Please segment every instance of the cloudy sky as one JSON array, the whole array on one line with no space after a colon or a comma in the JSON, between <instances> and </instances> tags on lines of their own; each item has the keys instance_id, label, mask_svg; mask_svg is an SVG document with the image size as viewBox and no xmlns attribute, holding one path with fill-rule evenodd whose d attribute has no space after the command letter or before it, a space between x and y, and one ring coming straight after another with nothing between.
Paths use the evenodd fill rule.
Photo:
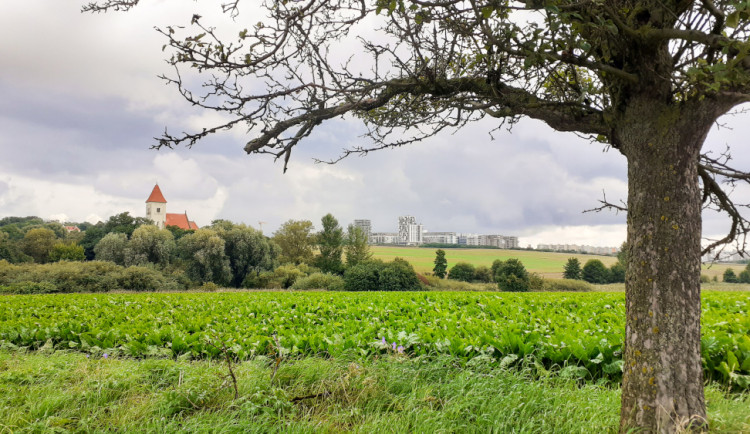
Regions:
<instances>
[{"instance_id":1,"label":"cloudy sky","mask_svg":"<svg viewBox=\"0 0 750 434\"><path fill-rule=\"evenodd\" d=\"M523 246L544 243L574 243L617 247L625 238L625 214L581 212L596 206L604 190L611 201L627 198L625 157L570 134L559 134L537 121L523 121L510 132L488 133L495 125L492 120L476 123L455 134L445 134L405 148L349 158L333 166L315 164L312 157L333 158L345 147L364 142L361 124L344 120L327 124L298 148L285 175L281 165L261 156L248 156L241 150L248 138L240 130L209 138L191 149L149 150L167 125L171 131L194 130L214 120L216 116L190 108L173 89L156 77L170 71L160 47L165 43L153 26L188 25L194 12L203 15L204 24L219 25L228 19L218 14L220 1L148 0L129 13L80 14L81 0L25 2L0 1L0 189L0 217L35 215L48 219L97 221L126 210L136 216L145 215L145 200L157 181L168 201L168 212L185 212L201 226L219 218L250 224L270 233L288 219L310 219L319 226L320 217L331 211L344 226L356 218L371 218L374 231L396 231L398 215L415 215L427 230L518 235ZM750 152L742 148L750 133L750 114L724 118L725 127L710 134L706 147L718 150L734 144L735 165L746 170L750 167ZM722 219L706 214L703 234L716 235L726 227ZM256 22L252 12L238 18Z\"/></svg>"}]
</instances>

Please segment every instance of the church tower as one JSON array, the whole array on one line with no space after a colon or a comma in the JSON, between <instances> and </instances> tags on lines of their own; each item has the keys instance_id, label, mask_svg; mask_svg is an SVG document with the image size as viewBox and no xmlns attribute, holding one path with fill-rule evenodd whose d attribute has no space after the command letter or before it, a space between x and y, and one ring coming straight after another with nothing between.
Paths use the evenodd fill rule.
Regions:
<instances>
[{"instance_id":1,"label":"church tower","mask_svg":"<svg viewBox=\"0 0 750 434\"><path fill-rule=\"evenodd\" d=\"M166 210L166 204L167 202L162 193L157 183L146 201L146 217L152 220L156 224L159 229L164 229L166 226L167 215Z\"/></svg>"}]
</instances>

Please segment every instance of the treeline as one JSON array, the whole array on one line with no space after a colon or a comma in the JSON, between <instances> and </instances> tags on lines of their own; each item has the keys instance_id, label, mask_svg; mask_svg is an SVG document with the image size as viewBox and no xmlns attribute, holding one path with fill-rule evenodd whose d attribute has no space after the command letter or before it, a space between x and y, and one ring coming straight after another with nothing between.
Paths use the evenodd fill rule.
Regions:
<instances>
[{"instance_id":1,"label":"treeline","mask_svg":"<svg viewBox=\"0 0 750 434\"><path fill-rule=\"evenodd\" d=\"M62 224L44 222L36 217L11 217L0 220L0 291L10 293L72 292L77 291L101 292L116 289L141 290L178 290L198 287L209 288L227 287L238 288L362 290L402 290L419 289L422 284L410 264L398 259L388 263L372 260L366 236L360 229L350 225L345 232L331 213L321 218L322 229L316 232L312 222L305 220L288 220L269 238L252 227L223 220L213 221L211 225L197 230L184 230L171 226L161 230L148 219L130 216L126 211L96 225L70 224L85 228L84 233L68 232Z\"/></svg>"},{"instance_id":2,"label":"treeline","mask_svg":"<svg viewBox=\"0 0 750 434\"><path fill-rule=\"evenodd\" d=\"M732 268L728 268L724 271L723 276L723 281L727 283L750 283L750 263L737 275ZM701 281L703 282L708 281L708 277L701 275ZM715 276L713 280L717 280Z\"/></svg>"},{"instance_id":3,"label":"treeline","mask_svg":"<svg viewBox=\"0 0 750 434\"><path fill-rule=\"evenodd\" d=\"M474 283L496 284L498 289L502 291L513 292L542 291L589 291L593 288L586 283L563 279L548 280L537 274L528 271L519 259L513 258L505 260L496 259L490 267L483 265L476 266L466 262L458 262L448 270L448 262L445 250L439 249L436 254L432 276L441 279L445 278L461 282Z\"/></svg>"},{"instance_id":4,"label":"treeline","mask_svg":"<svg viewBox=\"0 0 750 434\"><path fill-rule=\"evenodd\" d=\"M564 267L563 272L564 279L581 280L594 284L624 283L628 257L627 252L628 248L627 243L623 243L620 250L617 255L617 262L608 268L604 263L597 259L590 259L581 267L580 261L576 258L569 258Z\"/></svg>"}]
</instances>

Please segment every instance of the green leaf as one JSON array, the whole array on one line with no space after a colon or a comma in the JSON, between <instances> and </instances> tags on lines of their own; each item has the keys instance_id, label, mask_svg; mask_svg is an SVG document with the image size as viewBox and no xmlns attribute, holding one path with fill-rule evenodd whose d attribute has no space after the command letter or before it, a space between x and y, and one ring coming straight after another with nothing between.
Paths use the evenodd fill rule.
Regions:
<instances>
[{"instance_id":1,"label":"green leaf","mask_svg":"<svg viewBox=\"0 0 750 434\"><path fill-rule=\"evenodd\" d=\"M727 16L726 21L726 26L728 27L735 28L738 26L739 22L740 15L739 11L735 11Z\"/></svg>"}]
</instances>

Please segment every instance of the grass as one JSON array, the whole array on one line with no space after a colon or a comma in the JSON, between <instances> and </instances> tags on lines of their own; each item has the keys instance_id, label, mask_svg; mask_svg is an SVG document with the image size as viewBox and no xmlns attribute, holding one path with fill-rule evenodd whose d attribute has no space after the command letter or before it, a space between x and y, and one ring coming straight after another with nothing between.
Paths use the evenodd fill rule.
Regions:
<instances>
[{"instance_id":1,"label":"grass","mask_svg":"<svg viewBox=\"0 0 750 434\"><path fill-rule=\"evenodd\" d=\"M529 272L535 272L547 278L561 278L564 266L568 259L572 257L578 258L582 266L590 259L600 259L606 266L611 266L617 261L616 257L606 256L534 251L521 250L487 249L445 249L449 268L459 262L467 262L476 266L481 265L490 266L495 259L505 260L515 258L520 259ZM414 266L416 271L422 273L431 272L434 265L435 249L427 248L371 246L371 250L374 258L389 261L396 257L400 257L407 260Z\"/></svg>"},{"instance_id":2,"label":"grass","mask_svg":"<svg viewBox=\"0 0 750 434\"><path fill-rule=\"evenodd\" d=\"M282 362L274 379L270 361L261 358L235 366L241 396L236 401L224 378L226 366L215 362L192 362L155 359L140 361L129 359L89 359L79 354L59 352L53 354L0 352L0 432L132 431L145 432L351 432L507 432L530 433L561 432L617 432L620 390L594 385L580 385L560 377L532 378L523 371L505 370L478 358L465 365L453 358L411 359L390 356L372 360L307 358ZM707 389L709 419L715 432L747 432L750 428L750 398L746 395L728 395L713 385Z\"/></svg>"}]
</instances>

